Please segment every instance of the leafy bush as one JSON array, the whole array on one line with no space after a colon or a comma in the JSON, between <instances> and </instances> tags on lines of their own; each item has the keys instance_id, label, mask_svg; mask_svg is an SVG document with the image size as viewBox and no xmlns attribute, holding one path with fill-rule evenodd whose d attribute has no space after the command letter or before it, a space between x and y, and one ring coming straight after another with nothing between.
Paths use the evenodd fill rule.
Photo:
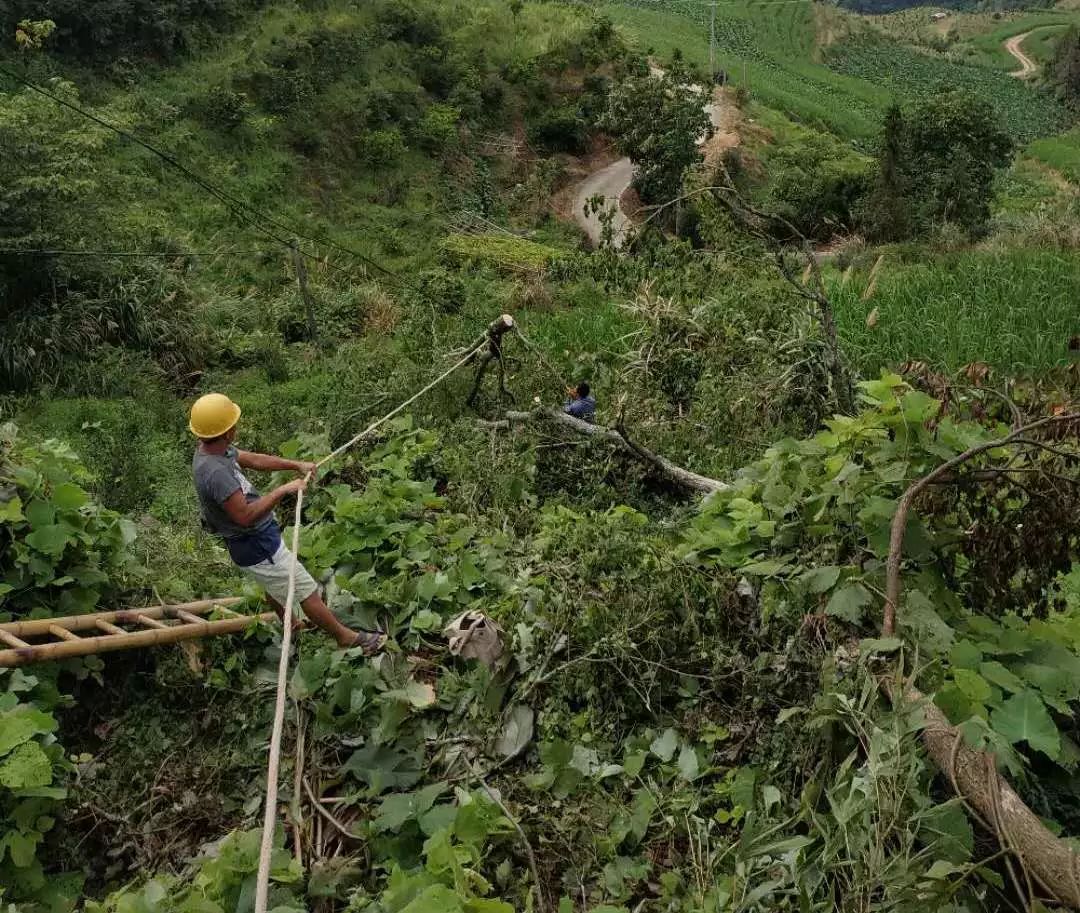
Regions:
<instances>
[{"instance_id":1,"label":"leafy bush","mask_svg":"<svg viewBox=\"0 0 1080 913\"><path fill-rule=\"evenodd\" d=\"M399 128L394 125L383 129L373 130L362 135L358 142L361 160L370 167L388 169L395 167L404 155L406 150L404 139Z\"/></svg>"},{"instance_id":2,"label":"leafy bush","mask_svg":"<svg viewBox=\"0 0 1080 913\"><path fill-rule=\"evenodd\" d=\"M774 150L768 150L764 160L769 173L768 201L770 209L787 219L809 238L825 238L843 231L849 231L855 226L862 202L872 184L872 164L870 160L849 150L824 135L806 131Z\"/></svg>"},{"instance_id":3,"label":"leafy bush","mask_svg":"<svg viewBox=\"0 0 1080 913\"><path fill-rule=\"evenodd\" d=\"M448 104L434 103L427 108L415 129L415 136L421 147L433 154L445 154L451 151L458 145L458 123L460 119L460 111Z\"/></svg>"},{"instance_id":4,"label":"leafy bush","mask_svg":"<svg viewBox=\"0 0 1080 913\"><path fill-rule=\"evenodd\" d=\"M189 50L196 35L209 36L212 32L232 26L246 13L266 5L267 0L29 0L15 7L7 4L0 8L0 33L10 37L21 19L51 19L57 23L56 33L46 45L61 54L74 56L97 66L124 55L162 60L169 60Z\"/></svg>"},{"instance_id":5,"label":"leafy bush","mask_svg":"<svg viewBox=\"0 0 1080 913\"><path fill-rule=\"evenodd\" d=\"M208 844L194 861L186 878L158 877L139 885L131 885L113 893L101 902L90 901L86 905L86 913L140 913L152 910L158 913L215 913L243 908L243 898L250 900L258 867L262 831L251 830L231 833L213 844ZM298 888L304 875L300 865L280 843L275 846L271 860L271 879L268 906L279 913L305 913L305 906L298 896Z\"/></svg>"},{"instance_id":6,"label":"leafy bush","mask_svg":"<svg viewBox=\"0 0 1080 913\"><path fill-rule=\"evenodd\" d=\"M8 424L0 431L0 610L22 614L41 609L57 614L76 614L92 610L104 594L116 588L116 577L129 569L129 548L135 537L135 525L117 513L94 504L82 486L87 474L68 446L52 440L36 446L17 439L15 426Z\"/></svg>"},{"instance_id":7,"label":"leafy bush","mask_svg":"<svg viewBox=\"0 0 1080 913\"><path fill-rule=\"evenodd\" d=\"M588 137L586 123L577 106L566 105L556 108L546 108L529 122L528 135L530 143L550 151L566 152L576 154L584 151Z\"/></svg>"},{"instance_id":8,"label":"leafy bush","mask_svg":"<svg viewBox=\"0 0 1080 913\"><path fill-rule=\"evenodd\" d=\"M87 474L68 448L54 440L37 446L18 440L14 425L0 426L0 616L75 614L92 610L104 594L114 591L120 578L130 569L130 546L135 536L133 523L93 503L82 486ZM36 902L53 909L70 909L81 888L81 875L45 876L37 850L55 823L57 802L65 797L64 779L71 766L56 738L57 722L51 711L63 700L54 683L59 670L47 668L37 675L28 675L19 670L0 670L0 857L0 898L13 901Z\"/></svg>"},{"instance_id":9,"label":"leafy bush","mask_svg":"<svg viewBox=\"0 0 1080 913\"><path fill-rule=\"evenodd\" d=\"M711 499L685 538L685 556L693 565L724 567L763 580L761 599L765 613L813 612L869 632L877 628L890 544L890 528L900 495L910 482L974 445L1003 436L1003 429L947 416L941 402L908 387L897 375L883 375L880 380L860 383L865 410L855 417L834 417L827 430L806 441L783 440L740 474L734 486ZM1001 495L1012 483L1002 480L1001 486L951 492L910 517L905 540L908 586L897 616L899 627L918 648L920 657L948 664L948 677L934 699L962 727L969 744L991 748L1002 762L1018 773L1026 763L1017 746L1069 766L1049 706L1069 718L1080 699L1080 648L1073 616L1050 614L1047 619L1023 618L1008 609L1046 613L1047 595L1058 573L1070 567L1070 552L1054 544L1075 534L1070 503L1045 503L1025 484L1030 500L1010 503ZM1012 461L1052 472L1036 451L1016 454ZM930 691L942 684L939 670L931 665L924 675ZM988 618L972 607L995 606L998 618ZM1032 538L1032 530L1052 530L1053 536Z\"/></svg>"},{"instance_id":10,"label":"leafy bush","mask_svg":"<svg viewBox=\"0 0 1080 913\"><path fill-rule=\"evenodd\" d=\"M61 697L47 673L40 677L17 670L0 670L0 901L22 902L24 910L71 909L81 892L82 876L77 873L51 873L47 878L38 854L46 835L55 825L59 804L67 795L64 783L71 766L55 736L59 724L51 711L61 702Z\"/></svg>"},{"instance_id":11,"label":"leafy bush","mask_svg":"<svg viewBox=\"0 0 1080 913\"><path fill-rule=\"evenodd\" d=\"M227 131L234 131L243 125L251 107L246 96L227 85L216 85L207 89L189 102L188 109L190 113L211 127Z\"/></svg>"}]
</instances>

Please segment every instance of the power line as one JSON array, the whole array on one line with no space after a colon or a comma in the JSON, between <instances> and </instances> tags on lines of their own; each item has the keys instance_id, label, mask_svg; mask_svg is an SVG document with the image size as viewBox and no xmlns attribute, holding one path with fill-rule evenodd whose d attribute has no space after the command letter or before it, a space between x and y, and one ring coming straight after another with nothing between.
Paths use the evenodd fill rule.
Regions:
<instances>
[{"instance_id":1,"label":"power line","mask_svg":"<svg viewBox=\"0 0 1080 913\"><path fill-rule=\"evenodd\" d=\"M262 225L260 221L306 240L336 248L355 257L385 275L400 287L409 287L422 294L420 289L396 273L369 257L329 238L312 236L269 215L208 181L187 167L172 155L143 140L134 134L99 117L83 108L19 75L6 67L0 65L0 74L111 131L157 156L222 203L239 218L273 240L285 247L292 247L292 242L280 237ZM300 248L300 253L307 258L319 262L325 262L315 255ZM349 275L347 271L326 262L332 268Z\"/></svg>"}]
</instances>

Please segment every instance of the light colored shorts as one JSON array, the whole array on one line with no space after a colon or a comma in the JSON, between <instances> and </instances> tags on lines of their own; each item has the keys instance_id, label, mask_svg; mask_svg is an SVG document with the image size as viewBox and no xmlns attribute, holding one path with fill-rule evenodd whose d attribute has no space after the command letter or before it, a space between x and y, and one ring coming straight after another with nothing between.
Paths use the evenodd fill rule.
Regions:
<instances>
[{"instance_id":1,"label":"light colored shorts","mask_svg":"<svg viewBox=\"0 0 1080 913\"><path fill-rule=\"evenodd\" d=\"M284 608L287 600L291 568L294 558L293 554L282 542L272 559L263 561L240 569L256 582L261 585L268 595ZM297 561L294 604L297 605L317 591L317 584L302 564Z\"/></svg>"}]
</instances>

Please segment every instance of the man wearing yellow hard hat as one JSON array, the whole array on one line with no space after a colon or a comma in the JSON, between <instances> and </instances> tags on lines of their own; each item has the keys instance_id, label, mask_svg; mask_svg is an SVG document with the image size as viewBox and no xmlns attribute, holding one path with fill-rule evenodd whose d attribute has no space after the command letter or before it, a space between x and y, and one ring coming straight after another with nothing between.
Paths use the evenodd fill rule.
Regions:
<instances>
[{"instance_id":1,"label":"man wearing yellow hard hat","mask_svg":"<svg viewBox=\"0 0 1080 913\"><path fill-rule=\"evenodd\" d=\"M224 540L234 564L263 587L268 600L283 618L294 557L283 541L273 511L282 498L307 488L306 475L314 472L316 464L237 449L233 443L241 411L238 405L222 394L210 393L197 400L191 409L189 428L199 440L193 459L193 474L203 519L209 529ZM375 653L385 642L386 636L378 632L354 631L342 624L329 610L319 593L317 583L296 559L295 594L309 620L334 637L340 647L362 647L366 653ZM293 471L303 476L261 496L240 470Z\"/></svg>"}]
</instances>

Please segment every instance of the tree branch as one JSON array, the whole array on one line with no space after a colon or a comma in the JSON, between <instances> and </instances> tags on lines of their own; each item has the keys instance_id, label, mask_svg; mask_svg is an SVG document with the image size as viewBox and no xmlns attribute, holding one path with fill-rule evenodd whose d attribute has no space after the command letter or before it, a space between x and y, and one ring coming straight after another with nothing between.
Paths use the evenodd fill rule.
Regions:
<instances>
[{"instance_id":1,"label":"tree branch","mask_svg":"<svg viewBox=\"0 0 1080 913\"><path fill-rule=\"evenodd\" d=\"M903 546L908 515L914 501L922 491L950 475L955 468L988 451L1019 444L1030 445L1036 442L1026 437L1030 432L1047 425L1080 419L1080 413L1067 413L1034 421L1015 430L1005 437L975 446L938 466L930 473L909 486L900 499L890 530L890 546L887 564L886 598L882 630L882 637L894 636L896 613L901 594L901 567Z\"/></svg>"},{"instance_id":2,"label":"tree branch","mask_svg":"<svg viewBox=\"0 0 1080 913\"><path fill-rule=\"evenodd\" d=\"M926 721L921 737L928 752L940 769L946 773L963 801L974 807L984 824L987 820L1001 846L1016 856L1027 878L1033 877L1061 903L1080 910L1080 858L1065 841L1052 834L997 771L992 753L975 750L964 744L961 732L950 724L943 712L913 685L901 685L893 679L884 679L881 684L894 704L909 701L923 707ZM901 594L901 561L907 518L914 500L929 486L949 477L955 468L988 451L1004 447L1038 443L1024 436L1046 425L1077 420L1079 412L1040 419L1018 428L1005 437L973 447L944 463L909 487L901 498L891 527L882 636L894 636L897 610Z\"/></svg>"},{"instance_id":3,"label":"tree branch","mask_svg":"<svg viewBox=\"0 0 1080 913\"><path fill-rule=\"evenodd\" d=\"M621 427L616 429L583 421L567 414L558 409L540 409L529 412L508 411L504 420L487 423L489 427L506 429L515 424L552 424L584 436L603 440L656 469L663 476L681 487L704 494L709 494L727 489L728 484L681 467L630 439Z\"/></svg>"}]
</instances>

